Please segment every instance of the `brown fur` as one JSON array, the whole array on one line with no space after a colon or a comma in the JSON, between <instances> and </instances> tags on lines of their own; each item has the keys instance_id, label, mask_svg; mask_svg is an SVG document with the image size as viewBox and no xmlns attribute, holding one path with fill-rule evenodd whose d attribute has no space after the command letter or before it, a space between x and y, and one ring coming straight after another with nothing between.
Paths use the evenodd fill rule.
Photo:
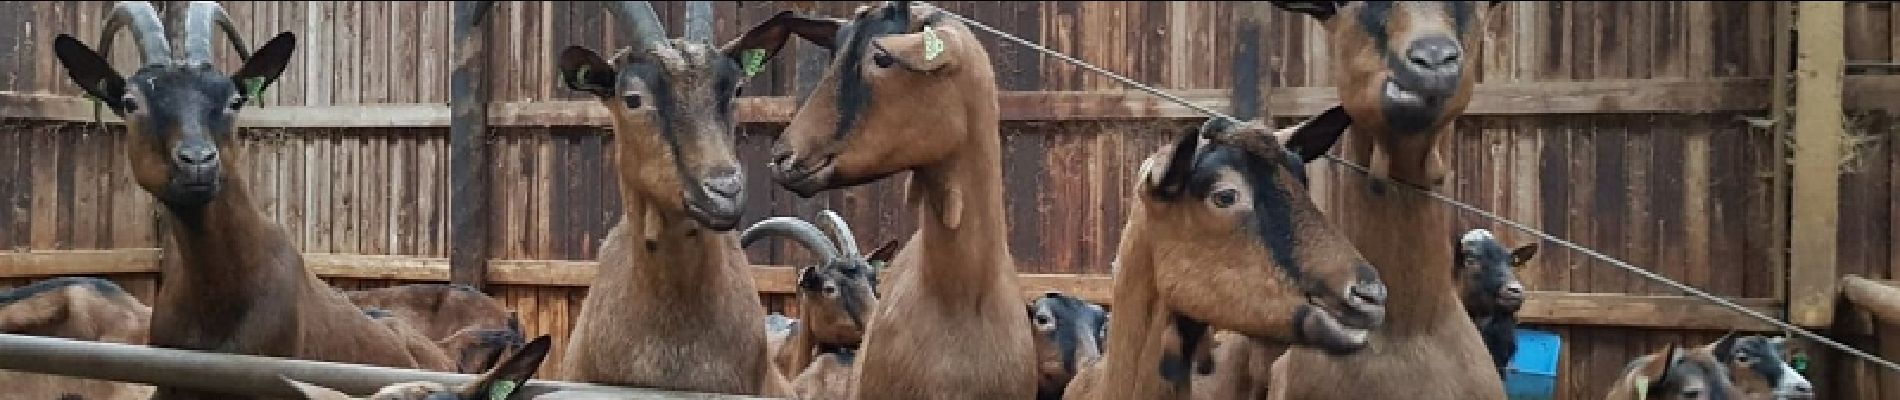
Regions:
<instances>
[{"instance_id":1,"label":"brown fur","mask_svg":"<svg viewBox=\"0 0 1900 400\"><path fill-rule=\"evenodd\" d=\"M1710 346L1702 346L1681 348L1671 344L1657 352L1639 356L1623 369L1623 373L1605 396L1605 400L1732 400L1741 399L1742 393L1736 389L1729 379L1729 372L1715 356Z\"/></svg>"},{"instance_id":2,"label":"brown fur","mask_svg":"<svg viewBox=\"0 0 1900 400\"><path fill-rule=\"evenodd\" d=\"M858 253L856 238L841 216L830 210L823 210L821 222L830 228L828 233L809 223L790 217L777 217L761 221L741 234L743 245L774 235L790 238L819 256L818 263L801 268L795 285L795 298L801 317L789 338L777 350L775 360L786 375L796 376L792 384L795 398L835 399L845 397L855 385L855 377L851 367L861 343L868 312L877 308L878 297L874 287L877 274L876 266L888 262L892 253L886 247L875 250L868 256Z\"/></svg>"},{"instance_id":3,"label":"brown fur","mask_svg":"<svg viewBox=\"0 0 1900 400\"><path fill-rule=\"evenodd\" d=\"M522 334L512 320L513 316L500 301L468 286L444 284L413 284L344 292L353 303L366 310L374 309L389 312L442 349L454 362L456 371L463 373L480 373L476 363L498 351L519 346ZM497 342L495 338L507 338Z\"/></svg>"},{"instance_id":4,"label":"brown fur","mask_svg":"<svg viewBox=\"0 0 1900 400\"><path fill-rule=\"evenodd\" d=\"M857 365L858 387L851 399L1016 399L1032 397L1037 389L1029 323L1021 315L1021 292L1007 244L1007 226L1002 199L1001 149L995 76L987 53L968 28L946 17L931 25L942 44L942 54L924 57L921 28L934 9L899 4L859 9L861 13L913 15L918 17L895 20L903 32L881 36L873 42L891 52L880 56L869 50L857 54L862 60L836 60L780 137L775 176L780 185L803 196L875 181L903 171L911 172L906 198L920 224L917 231L891 263L888 290L873 315ZM869 83L867 90L874 97L842 138L837 137L839 85L845 74L858 75ZM836 160L819 173L798 173L834 155ZM863 70L839 70L842 63L862 61ZM835 30L843 21L817 21ZM889 62L889 68L877 67L873 57ZM831 45L830 35L821 35L817 43Z\"/></svg>"},{"instance_id":5,"label":"brown fur","mask_svg":"<svg viewBox=\"0 0 1900 400\"><path fill-rule=\"evenodd\" d=\"M549 351L551 344L550 336L543 335L528 343L520 350L512 353L505 359L484 367L485 372L476 380L456 389L437 382L405 382L384 387L366 399L371 400L425 400L434 395L448 394L459 400L501 400L525 398L517 390L532 378ZM281 378L289 385L296 388L309 400L352 400L355 398L336 390L286 378ZM500 390L509 390L504 397L493 397Z\"/></svg>"},{"instance_id":6,"label":"brown fur","mask_svg":"<svg viewBox=\"0 0 1900 400\"><path fill-rule=\"evenodd\" d=\"M285 31L265 44L233 75L222 74L209 66L208 49L195 49L191 39L172 44L185 47L192 58L172 60L156 51L145 52L147 65L131 77L123 78L96 52L64 33L57 38L54 49L74 83L105 103L124 119L128 131L126 153L136 182L162 204L168 261L160 268L164 280L154 303L149 344L159 347L449 371L453 366L424 364L421 360L442 355L413 353L404 340L370 319L340 293L303 266L303 259L281 227L265 217L253 203L242 175L248 170L234 151L236 109L247 101L233 81L253 81L266 84L278 77L295 46L295 36ZM237 397L159 388L155 399ZM155 42L162 34L156 24L135 23L132 37ZM140 10L127 15L157 20L149 5L127 3ZM209 37L208 27L186 27L193 37ZM193 3L193 12L216 3Z\"/></svg>"},{"instance_id":7,"label":"brown fur","mask_svg":"<svg viewBox=\"0 0 1900 400\"><path fill-rule=\"evenodd\" d=\"M1285 351L1285 345L1252 339L1230 331L1220 331L1213 335L1209 357L1200 361L1211 365L1197 366L1193 384L1193 398L1197 400L1262 400L1267 398L1271 364Z\"/></svg>"},{"instance_id":8,"label":"brown fur","mask_svg":"<svg viewBox=\"0 0 1900 400\"><path fill-rule=\"evenodd\" d=\"M792 382L794 399L828 400L849 398L848 397L857 384L853 363L844 362L839 355L827 353L817 355L808 366L803 369Z\"/></svg>"},{"instance_id":9,"label":"brown fur","mask_svg":"<svg viewBox=\"0 0 1900 400\"><path fill-rule=\"evenodd\" d=\"M733 65L745 50L756 48L774 32L762 26L720 48L693 40L656 38L635 39L646 44L620 54L611 65L590 50L572 46L559 58L567 87L595 94L613 117L623 215L604 240L599 255L600 271L584 302L559 374L564 380L688 391L754 395L783 396L788 391L786 379L771 361L759 316L766 315L733 226L741 201L723 201L696 194L722 176L737 176L739 168L733 146L732 99L743 79L720 65ZM634 63L657 70L651 78L616 72ZM743 179L734 182L729 200L741 199ZM640 18L657 26L657 18ZM622 13L621 24L632 24ZM631 30L659 30L652 26Z\"/></svg>"},{"instance_id":10,"label":"brown fur","mask_svg":"<svg viewBox=\"0 0 1900 400\"><path fill-rule=\"evenodd\" d=\"M1332 217L1391 285L1389 319L1364 351L1342 357L1292 347L1274 364L1269 396L1278 399L1504 399L1503 388L1477 330L1460 303L1453 286L1452 247L1442 236L1450 230L1450 208L1420 193L1348 173L1336 184L1338 208ZM1464 31L1458 33L1447 2L1394 2L1382 22L1388 38L1383 47L1364 29L1361 14L1375 3L1357 2L1335 7L1331 2L1281 2L1282 7L1304 6L1336 11L1322 21L1329 33L1333 62L1341 72L1335 77L1343 104L1354 122L1345 160L1374 168L1374 176L1434 188L1446 175L1436 147L1467 104L1476 73L1485 4L1472 4ZM1440 105L1429 127L1401 132L1387 123L1390 111L1381 98L1388 78L1400 79L1388 67L1388 56L1401 61L1412 40L1436 35L1453 39L1465 49L1460 75L1453 84L1437 87Z\"/></svg>"},{"instance_id":11,"label":"brown fur","mask_svg":"<svg viewBox=\"0 0 1900 400\"><path fill-rule=\"evenodd\" d=\"M1384 292L1379 276L1359 255L1356 249L1328 225L1296 177L1294 154L1307 158L1324 151L1345 128L1340 110L1332 110L1289 130L1286 148L1256 122L1234 130L1212 119L1198 132L1187 132L1172 146L1157 151L1143 163L1118 251L1114 293L1116 317L1110 320L1106 370L1098 387L1100 398L1133 399L1187 398L1192 391L1188 370L1195 354L1206 351L1207 329L1231 330L1252 338L1349 353L1366 343L1362 332L1381 323ZM1186 330L1184 323L1205 324L1202 330ZM1240 161L1217 162L1196 160L1220 160L1219 153ZM1215 200L1219 194L1228 194L1227 206Z\"/></svg>"},{"instance_id":12,"label":"brown fur","mask_svg":"<svg viewBox=\"0 0 1900 400\"><path fill-rule=\"evenodd\" d=\"M146 345L151 309L110 281L97 278L56 278L36 282L28 286L0 291L0 297L13 299L0 306L0 333L139 345ZM154 388L148 385L84 379L63 376L0 370L0 386L11 396L34 399L52 399L69 394L92 400L128 400L149 398Z\"/></svg>"}]
</instances>

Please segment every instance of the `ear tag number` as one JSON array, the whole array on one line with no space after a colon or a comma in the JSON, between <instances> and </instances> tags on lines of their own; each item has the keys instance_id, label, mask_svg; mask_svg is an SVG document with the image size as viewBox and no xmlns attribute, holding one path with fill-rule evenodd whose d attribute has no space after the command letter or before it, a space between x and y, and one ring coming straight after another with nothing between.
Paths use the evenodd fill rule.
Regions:
<instances>
[{"instance_id":1,"label":"ear tag number","mask_svg":"<svg viewBox=\"0 0 1900 400\"><path fill-rule=\"evenodd\" d=\"M926 25L922 29L924 50L924 60L931 61L938 57L944 51L944 42L935 33L933 27Z\"/></svg>"},{"instance_id":2,"label":"ear tag number","mask_svg":"<svg viewBox=\"0 0 1900 400\"><path fill-rule=\"evenodd\" d=\"M742 66L744 74L749 78L762 71L766 56L766 51L763 49L746 49L742 55Z\"/></svg>"},{"instance_id":3,"label":"ear tag number","mask_svg":"<svg viewBox=\"0 0 1900 400\"><path fill-rule=\"evenodd\" d=\"M506 400L512 393L516 389L517 383L513 381L504 380L495 382L491 387L489 391L489 400Z\"/></svg>"}]
</instances>

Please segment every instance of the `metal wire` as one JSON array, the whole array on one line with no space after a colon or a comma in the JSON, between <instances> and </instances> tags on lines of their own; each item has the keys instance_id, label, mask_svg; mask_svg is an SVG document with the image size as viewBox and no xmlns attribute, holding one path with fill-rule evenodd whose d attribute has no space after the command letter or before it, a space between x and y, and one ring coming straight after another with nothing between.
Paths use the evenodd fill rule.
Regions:
<instances>
[{"instance_id":1,"label":"metal wire","mask_svg":"<svg viewBox=\"0 0 1900 400\"><path fill-rule=\"evenodd\" d=\"M1900 365L1756 311L1726 299L1678 282L1620 260L1554 236L1443 195L1430 189L1402 182L1387 180L1386 182L1421 192L1440 201L1498 222L1629 271L1650 280L1664 284L1689 294L1770 324L1894 371L1900 372ZM1101 68L1044 47L934 5L930 5L944 14L971 26L1087 70L1102 74L1131 87L1172 101L1209 116L1235 123L1241 122L1235 118ZM1369 169L1327 153L1324 158L1371 177Z\"/></svg>"}]
</instances>

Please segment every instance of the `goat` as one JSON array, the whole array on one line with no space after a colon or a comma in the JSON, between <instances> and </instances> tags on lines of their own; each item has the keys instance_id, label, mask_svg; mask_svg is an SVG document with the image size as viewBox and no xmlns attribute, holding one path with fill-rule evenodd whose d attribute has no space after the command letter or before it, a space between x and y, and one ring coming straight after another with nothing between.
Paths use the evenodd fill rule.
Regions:
<instances>
[{"instance_id":1,"label":"goat","mask_svg":"<svg viewBox=\"0 0 1900 400\"><path fill-rule=\"evenodd\" d=\"M801 317L787 344L779 350L784 360L781 369L789 376L797 376L791 382L795 398L812 399L833 399L845 397L855 382L851 371L865 328L866 312L877 307L878 265L889 261L891 252L881 248L868 257L859 252L855 236L842 218L832 210L822 210L822 220L835 234L830 238L812 224L793 217L772 217L756 223L741 234L741 246L748 246L763 238L777 236L790 238L819 256L819 263L801 268L795 295Z\"/></svg>"},{"instance_id":2,"label":"goat","mask_svg":"<svg viewBox=\"0 0 1900 400\"><path fill-rule=\"evenodd\" d=\"M447 399L470 400L499 400L524 398L515 392L532 378L551 348L550 336L542 335L527 343L518 351L511 354L504 360L498 359L489 360L483 367L486 372L474 381L457 388L451 388L441 383L429 381L400 383L384 387L366 399L371 400L426 400ZM280 376L279 378L299 391L307 400L352 400L356 398L340 391Z\"/></svg>"},{"instance_id":3,"label":"goat","mask_svg":"<svg viewBox=\"0 0 1900 400\"><path fill-rule=\"evenodd\" d=\"M1473 2L1297 2L1273 2L1280 9L1313 17L1328 31L1335 85L1353 129L1341 150L1343 160L1370 167L1371 176L1341 175L1331 196L1336 207L1329 217L1374 266L1390 286L1388 321L1372 335L1381 337L1357 353L1342 356L1295 345L1274 362L1268 397L1278 399L1369 399L1376 398L1504 400L1503 380L1494 372L1478 330L1465 311L1453 285L1453 247L1441 236L1452 230L1450 210L1415 187L1434 191L1446 179L1446 169L1438 147L1470 101L1480 57L1467 57L1466 49L1480 47L1487 6Z\"/></svg>"},{"instance_id":4,"label":"goat","mask_svg":"<svg viewBox=\"0 0 1900 400\"><path fill-rule=\"evenodd\" d=\"M1209 350L1207 356L1196 361L1192 389L1192 398L1197 400L1238 399L1257 400L1266 398L1271 364L1287 347L1282 344L1250 338L1236 332L1223 330L1214 333L1209 340Z\"/></svg>"},{"instance_id":5,"label":"goat","mask_svg":"<svg viewBox=\"0 0 1900 400\"><path fill-rule=\"evenodd\" d=\"M632 38L632 47L616 55L611 65L590 49L571 45L559 55L560 74L566 88L594 95L612 116L622 216L603 241L599 254L599 276L589 289L560 368L565 379L604 384L744 395L780 395L787 389L785 379L770 361L766 336L757 319L765 313L735 231L744 203L744 178L733 147L735 100L745 79L777 52L788 34L788 18L774 17L718 48L706 42L711 38L669 39L649 3L614 1L610 7Z\"/></svg>"},{"instance_id":6,"label":"goat","mask_svg":"<svg viewBox=\"0 0 1900 400\"><path fill-rule=\"evenodd\" d=\"M1105 349L1108 314L1100 305L1056 291L1049 291L1026 303L1026 312L1035 330L1034 338L1038 371L1038 400L1061 400L1067 387L1080 370L1097 362Z\"/></svg>"},{"instance_id":7,"label":"goat","mask_svg":"<svg viewBox=\"0 0 1900 400\"><path fill-rule=\"evenodd\" d=\"M119 2L104 25L99 52L64 33L55 38L52 49L74 83L125 121L128 157L136 183L163 206L171 252L161 270L165 280L154 301L149 343L157 347L449 371L452 365L423 365L400 337L390 334L307 268L285 232L258 210L241 175L245 168L226 152L237 140L236 115L250 99L280 76L295 46L295 35L283 31L251 54L221 7L216 2L190 2L181 30L183 57L174 59L160 18L149 2ZM129 26L143 63L129 78L120 76L102 54L110 54L115 33ZM236 73L225 76L211 63L214 22L246 61ZM155 398L215 397L161 386Z\"/></svg>"},{"instance_id":8,"label":"goat","mask_svg":"<svg viewBox=\"0 0 1900 400\"><path fill-rule=\"evenodd\" d=\"M1605 400L1729 400L1741 398L1741 393L1736 390L1729 377L1727 368L1716 358L1712 346L1701 346L1689 348L1679 348L1673 344L1667 344L1661 351L1640 356L1630 362L1623 370L1622 374L1606 395Z\"/></svg>"},{"instance_id":9,"label":"goat","mask_svg":"<svg viewBox=\"0 0 1900 400\"><path fill-rule=\"evenodd\" d=\"M435 343L455 361L456 371L462 373L478 373L482 370L471 361L489 357L491 352L522 346L525 334L520 331L518 319L502 302L470 286L457 284L442 284L430 283L392 286L368 290L346 291L345 295L360 308L383 310L413 327L427 340Z\"/></svg>"},{"instance_id":10,"label":"goat","mask_svg":"<svg viewBox=\"0 0 1900 400\"><path fill-rule=\"evenodd\" d=\"M60 277L36 281L27 285L0 291L0 333L62 338L90 341L143 345L147 343L147 333L152 309L110 280L88 277ZM49 399L64 395L97 400L144 400L155 390L148 385L77 378L55 375L0 370L0 387L12 395L36 399Z\"/></svg>"},{"instance_id":11,"label":"goat","mask_svg":"<svg viewBox=\"0 0 1900 400\"><path fill-rule=\"evenodd\" d=\"M1032 330L1021 312L1022 291L1009 250L1003 194L997 82L988 53L967 27L930 6L894 2L858 8L850 20L793 16L803 28L791 33L833 52L833 58L808 99L802 103L776 142L772 164L774 182L801 197L865 184L908 171L906 205L916 212L919 227L891 262L885 297L872 315L857 364L858 386L851 398L1032 398L1037 390Z\"/></svg>"},{"instance_id":12,"label":"goat","mask_svg":"<svg viewBox=\"0 0 1900 400\"><path fill-rule=\"evenodd\" d=\"M1191 361L1208 350L1205 342L1211 330L1231 330L1251 338L1349 355L1367 346L1384 318L1386 289L1378 271L1360 256L1354 247L1332 229L1306 193L1303 165L1329 149L1351 120L1337 106L1288 129L1271 134L1256 122L1239 126L1211 118L1198 129L1185 132L1172 145L1158 150L1141 164L1118 251L1113 296L1118 317L1111 320L1105 371L1097 384L1099 398L1185 398L1191 395Z\"/></svg>"},{"instance_id":13,"label":"goat","mask_svg":"<svg viewBox=\"0 0 1900 400\"><path fill-rule=\"evenodd\" d=\"M1505 377L1509 362L1516 352L1516 315L1525 300L1525 289L1514 271L1526 267L1538 250L1538 243L1529 243L1508 251L1489 230L1471 229L1456 239L1455 250L1454 272L1457 276L1456 284L1467 313L1475 325L1501 379Z\"/></svg>"},{"instance_id":14,"label":"goat","mask_svg":"<svg viewBox=\"0 0 1900 400\"><path fill-rule=\"evenodd\" d=\"M1745 400L1761 400L1805 399L1814 397L1812 384L1789 364L1784 356L1786 338L1755 335L1737 337L1726 335L1709 345L1717 360L1730 371L1735 385Z\"/></svg>"}]
</instances>

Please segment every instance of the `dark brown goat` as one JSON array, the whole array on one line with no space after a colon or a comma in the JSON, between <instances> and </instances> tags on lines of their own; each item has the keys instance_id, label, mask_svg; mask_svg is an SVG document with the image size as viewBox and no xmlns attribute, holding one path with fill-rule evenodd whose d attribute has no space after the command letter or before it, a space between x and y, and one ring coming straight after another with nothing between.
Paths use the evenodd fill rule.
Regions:
<instances>
[{"instance_id":1,"label":"dark brown goat","mask_svg":"<svg viewBox=\"0 0 1900 400\"><path fill-rule=\"evenodd\" d=\"M152 309L110 280L87 277L61 277L37 281L27 285L0 291L0 333L62 338L90 341L146 345ZM0 370L0 386L11 396L33 399L50 399L69 394L91 400L142 400L150 397L154 387L140 384L84 379L55 375Z\"/></svg>"},{"instance_id":2,"label":"dark brown goat","mask_svg":"<svg viewBox=\"0 0 1900 400\"><path fill-rule=\"evenodd\" d=\"M968 28L931 7L896 2L859 8L849 20L797 17L804 28L792 32L835 53L824 75L778 139L773 164L775 182L802 197L877 181L909 171L906 204L915 212L919 227L893 260L885 297L872 315L858 363L858 388L852 398L1032 398L1036 390L1034 352L1029 321L1021 317L1022 293L1009 250L1003 194L997 82L988 53Z\"/></svg>"},{"instance_id":3,"label":"dark brown goat","mask_svg":"<svg viewBox=\"0 0 1900 400\"><path fill-rule=\"evenodd\" d=\"M1611 388L1606 396L1605 400L1737 400L1742 398L1740 393L1733 385L1727 369L1715 356L1712 345L1683 348L1670 344L1658 352L1639 356L1623 369L1623 374Z\"/></svg>"},{"instance_id":4,"label":"dark brown goat","mask_svg":"<svg viewBox=\"0 0 1900 400\"><path fill-rule=\"evenodd\" d=\"M1343 109L1335 107L1276 136L1254 123L1236 127L1221 120L1210 120L1198 131L1185 131L1173 146L1159 150L1142 164L1117 257L1114 293L1116 315L1109 327L1106 369L1096 386L1097 398L1136 399L1188 398L1192 394L1190 370L1194 359L1205 352L1208 335L1215 329L1235 331L1247 337L1313 349L1329 354L1351 354L1376 341L1373 332L1384 320L1386 289L1378 273L1343 236L1336 233L1306 194L1304 163L1327 151L1349 125Z\"/></svg>"},{"instance_id":5,"label":"dark brown goat","mask_svg":"<svg viewBox=\"0 0 1900 400\"><path fill-rule=\"evenodd\" d=\"M59 34L52 49L74 83L125 121L126 154L136 182L162 205L167 223L168 262L160 268L165 280L154 302L149 344L158 347L450 371L451 365L424 365L402 340L366 316L342 294L304 267L302 257L283 230L259 212L242 177L247 168L229 155L237 140L236 113L284 70L297 41L292 33L282 32L251 54L217 2L190 2L181 31L182 57L174 59L161 19L149 2L120 2L106 21L98 52L71 36ZM127 26L139 47L142 64L130 77L121 77L101 54L110 54L114 35ZM221 74L211 62L213 26L220 26L246 61L235 74ZM156 398L215 398L224 396L160 387Z\"/></svg>"},{"instance_id":6,"label":"dark brown goat","mask_svg":"<svg viewBox=\"0 0 1900 400\"><path fill-rule=\"evenodd\" d=\"M1525 300L1525 288L1516 275L1516 270L1524 268L1535 255L1539 244L1530 243L1508 251L1491 232L1485 229L1471 229L1457 239L1454 271L1457 275L1457 287L1468 315L1477 327L1487 350L1501 379L1505 376L1509 362L1516 352L1516 315Z\"/></svg>"},{"instance_id":7,"label":"dark brown goat","mask_svg":"<svg viewBox=\"0 0 1900 400\"><path fill-rule=\"evenodd\" d=\"M746 246L768 237L783 237L791 239L818 256L818 263L800 268L794 295L800 317L779 354L784 359L780 368L789 376L797 376L820 354L836 354L844 366L850 365L861 343L868 312L876 308L878 272L874 266L888 261L889 253L881 251L868 257L858 252L855 238L843 219L830 210L823 210L823 219L836 235L827 235L816 226L794 217L773 217L759 221L741 234L741 244Z\"/></svg>"},{"instance_id":8,"label":"dark brown goat","mask_svg":"<svg viewBox=\"0 0 1900 400\"><path fill-rule=\"evenodd\" d=\"M1811 382L1788 364L1784 337L1770 337L1758 335L1737 336L1731 335L1724 336L1708 346L1722 364L1730 371L1733 382L1743 399L1760 400L1808 399L1815 396Z\"/></svg>"},{"instance_id":9,"label":"dark brown goat","mask_svg":"<svg viewBox=\"0 0 1900 400\"><path fill-rule=\"evenodd\" d=\"M734 150L735 100L745 79L780 48L788 35L788 19L776 16L721 47L712 45L709 38L669 39L648 2L611 2L615 15L631 38L632 48L617 54L611 64L589 49L569 46L558 58L565 87L594 95L612 116L622 216L601 244L599 273L584 302L559 374L565 380L699 392L783 396L788 382L770 361L765 331L759 328L759 317L766 314L735 231L745 201L744 178Z\"/></svg>"},{"instance_id":10,"label":"dark brown goat","mask_svg":"<svg viewBox=\"0 0 1900 400\"><path fill-rule=\"evenodd\" d=\"M1282 9L1312 16L1327 30L1338 95L1352 122L1351 134L1344 141L1342 159L1373 169L1371 177L1343 173L1332 196L1337 207L1327 214L1388 282L1390 295L1387 323L1371 335L1380 337L1362 351L1348 355L1328 354L1314 349L1293 347L1274 363L1269 397L1280 399L1339 399L1502 400L1505 391L1475 326L1466 313L1453 284L1453 245L1442 236L1452 230L1450 208L1415 189L1394 187L1396 182L1435 191L1447 175L1438 147L1469 102L1481 57L1473 56L1480 45L1487 7L1483 2L1273 2Z\"/></svg>"},{"instance_id":11,"label":"dark brown goat","mask_svg":"<svg viewBox=\"0 0 1900 400\"><path fill-rule=\"evenodd\" d=\"M470 286L455 284L432 284L395 285L376 289L344 292L353 303L366 310L381 310L411 326L428 340L438 345L455 363L457 373L481 373L479 361L494 356L496 351L511 350L525 344L525 334L521 332L516 317L502 302Z\"/></svg>"},{"instance_id":12,"label":"dark brown goat","mask_svg":"<svg viewBox=\"0 0 1900 400\"><path fill-rule=\"evenodd\" d=\"M1038 400L1056 400L1062 398L1068 386L1080 371L1096 363L1105 351L1108 314L1100 305L1060 292L1050 291L1031 300L1026 306L1026 312L1035 330L1035 342L1038 372Z\"/></svg>"}]
</instances>

